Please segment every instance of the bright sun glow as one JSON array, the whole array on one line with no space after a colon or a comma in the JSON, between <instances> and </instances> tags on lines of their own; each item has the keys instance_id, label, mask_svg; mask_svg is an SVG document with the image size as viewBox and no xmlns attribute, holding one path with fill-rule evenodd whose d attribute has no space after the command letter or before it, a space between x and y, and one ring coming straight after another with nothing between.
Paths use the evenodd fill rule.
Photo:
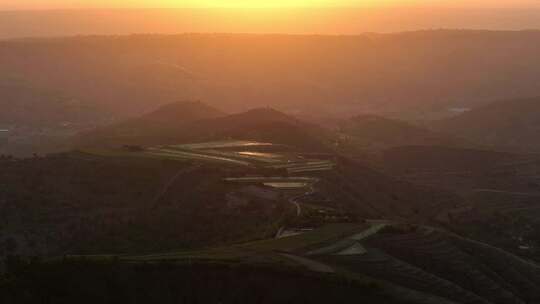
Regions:
<instances>
[{"instance_id":1,"label":"bright sun glow","mask_svg":"<svg viewBox=\"0 0 540 304\"><path fill-rule=\"evenodd\" d=\"M108 3L120 6L141 7L147 7L151 6L156 7L181 8L296 8L294 7L302 8L317 7L356 6L377 5L392 2L406 2L411 0L153 0L135 0L131 1L113 0L103 0ZM95 3L100 1L93 1Z\"/></svg>"},{"instance_id":2,"label":"bright sun glow","mask_svg":"<svg viewBox=\"0 0 540 304\"><path fill-rule=\"evenodd\" d=\"M221 0L191 0L187 1L164 1L170 6L178 6L201 7L217 7L240 8L268 8L291 7L306 7L327 6L331 6L335 4L336 0L274 0L270 1L258 0L235 0L231 1Z\"/></svg>"}]
</instances>

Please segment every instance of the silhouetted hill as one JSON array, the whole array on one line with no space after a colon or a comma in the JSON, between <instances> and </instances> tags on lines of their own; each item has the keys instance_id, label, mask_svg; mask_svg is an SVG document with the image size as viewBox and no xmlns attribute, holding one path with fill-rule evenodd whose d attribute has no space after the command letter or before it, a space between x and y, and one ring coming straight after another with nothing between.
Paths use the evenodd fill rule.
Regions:
<instances>
[{"instance_id":1,"label":"silhouetted hill","mask_svg":"<svg viewBox=\"0 0 540 304\"><path fill-rule=\"evenodd\" d=\"M146 114L139 117L130 119L126 121L109 126L102 127L95 130L80 134L77 139L77 145L90 146L117 146L125 144L134 144L157 143L169 139L178 133L185 132L186 136L195 131L185 126L200 120L210 119L225 115L224 113L201 102L196 101L192 102L187 102L178 102L165 105L152 112Z\"/></svg>"},{"instance_id":2,"label":"silhouetted hill","mask_svg":"<svg viewBox=\"0 0 540 304\"><path fill-rule=\"evenodd\" d=\"M319 152L327 149L327 145L332 135L326 130L319 126L301 121L292 116L286 114L270 108L257 108L249 111L200 122L192 126L196 130L201 130L199 139L212 140L232 139L261 141L288 145L305 150L315 149L311 152Z\"/></svg>"},{"instance_id":3,"label":"silhouetted hill","mask_svg":"<svg viewBox=\"0 0 540 304\"><path fill-rule=\"evenodd\" d=\"M79 135L79 142L80 146L90 146L99 147L110 146L117 147L128 144L145 146L235 139L236 140L249 140L284 144L307 149L311 148L320 151L326 149L326 142L329 138L325 130L318 126L303 122L291 116L270 108L259 108L236 114L226 115L201 103L197 102L167 106L156 111L114 126L101 128L95 131Z\"/></svg>"},{"instance_id":4,"label":"silhouetted hill","mask_svg":"<svg viewBox=\"0 0 540 304\"><path fill-rule=\"evenodd\" d=\"M225 115L224 113L199 101L188 102L176 102L162 106L155 111L142 116L138 120L132 121L144 124L158 124L174 126L179 124L192 122L199 120L213 118Z\"/></svg>"},{"instance_id":5,"label":"silhouetted hill","mask_svg":"<svg viewBox=\"0 0 540 304\"><path fill-rule=\"evenodd\" d=\"M540 143L537 138L540 133L540 98L532 98L528 99L519 99L498 101L482 107L477 108L453 118L444 120L436 123L436 128L483 144L505 149L514 149L522 151L540 151Z\"/></svg>"}]
</instances>

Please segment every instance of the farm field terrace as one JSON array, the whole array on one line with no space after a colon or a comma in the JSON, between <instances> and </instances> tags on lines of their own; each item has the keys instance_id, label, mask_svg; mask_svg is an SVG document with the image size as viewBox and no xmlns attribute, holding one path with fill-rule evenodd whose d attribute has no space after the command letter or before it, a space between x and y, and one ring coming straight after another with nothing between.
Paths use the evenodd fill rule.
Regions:
<instances>
[{"instance_id":1,"label":"farm field terrace","mask_svg":"<svg viewBox=\"0 0 540 304\"><path fill-rule=\"evenodd\" d=\"M305 157L302 153L292 151L292 149L286 146L260 142L231 140L224 141L183 144L152 147L125 147L121 149L112 149L102 150L90 149L81 151L89 154L108 157L140 157L184 161L194 161L213 162L228 165L283 170L290 174L295 174L307 172L314 172L331 170L336 166L333 161L309 157Z\"/></svg>"}]
</instances>

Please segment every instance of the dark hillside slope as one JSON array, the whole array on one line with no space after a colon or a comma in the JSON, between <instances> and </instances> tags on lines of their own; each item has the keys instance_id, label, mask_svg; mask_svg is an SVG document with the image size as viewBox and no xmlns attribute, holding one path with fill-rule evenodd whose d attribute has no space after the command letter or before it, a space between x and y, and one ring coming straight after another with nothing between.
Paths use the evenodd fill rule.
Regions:
<instances>
[{"instance_id":1,"label":"dark hillside slope","mask_svg":"<svg viewBox=\"0 0 540 304\"><path fill-rule=\"evenodd\" d=\"M90 154L74 152L66 154L22 160L0 159L0 183L4 185L0 190L0 222L4 224L0 237L0 244L7 241L15 244L8 249L0 246L0 257L11 254L30 255L94 254L103 252L126 253L168 250L227 243L241 239L258 238L273 232L272 224L289 211L290 207L286 201L246 195L251 200L240 199L239 203L229 198L231 193L241 192L242 185L230 185L223 182L223 178L235 173L237 169L209 163L199 164L189 161L173 161L138 158L99 157Z\"/></svg>"},{"instance_id":2,"label":"dark hillside slope","mask_svg":"<svg viewBox=\"0 0 540 304\"><path fill-rule=\"evenodd\" d=\"M498 191L519 192L523 193L538 192L538 181L539 163L538 154L501 152L487 150L454 148L434 146L404 146L384 150L380 168L383 172L417 184L429 185L441 189L446 189L467 193L481 189L489 189Z\"/></svg>"},{"instance_id":3,"label":"dark hillside slope","mask_svg":"<svg viewBox=\"0 0 540 304\"><path fill-rule=\"evenodd\" d=\"M222 163L183 159L178 161L130 156L101 156L79 152L65 154L23 160L1 159L0 183L7 186L0 188L0 221L7 224L0 235L0 244L13 243L12 247L0 247L0 257L11 254L30 255L44 255L116 253L139 253L214 246L240 241L273 237L281 226L304 220L316 226L322 223L317 219L311 218L308 210L322 206L347 217L322 220L337 221L390 218L428 222L442 209L449 209L460 203L459 199L451 194L402 182L345 159L336 159L336 167L318 172L304 172L299 175L317 180L311 189L299 189L291 192L271 188L256 182L251 184L226 182L226 178L264 175L269 171L243 166L227 166ZM288 174L282 170L272 170L269 174ZM296 197L295 204L299 204L300 214L291 200Z\"/></svg>"},{"instance_id":4,"label":"dark hillside slope","mask_svg":"<svg viewBox=\"0 0 540 304\"><path fill-rule=\"evenodd\" d=\"M392 171L422 170L427 171L450 172L467 171L476 171L489 169L519 160L519 155L511 153L472 149L455 148L439 146L402 146L388 149L383 152L383 162L385 167Z\"/></svg>"},{"instance_id":5,"label":"dark hillside slope","mask_svg":"<svg viewBox=\"0 0 540 304\"><path fill-rule=\"evenodd\" d=\"M330 171L319 174L320 180L317 185L318 193L330 200L329 206L346 212L356 219L396 219L420 222L430 222L440 210L452 208L463 203L462 199L451 192L433 188L420 186L404 181L399 180L367 167L362 164L346 158L337 158L335 169Z\"/></svg>"},{"instance_id":6,"label":"dark hillside slope","mask_svg":"<svg viewBox=\"0 0 540 304\"><path fill-rule=\"evenodd\" d=\"M432 131L403 121L391 119L374 115L360 115L343 122L340 127L340 131L345 135L349 136L349 140L366 149L375 150L385 149L400 146L420 145L453 146L464 146L468 144L463 141L459 140L449 135Z\"/></svg>"},{"instance_id":7,"label":"dark hillside slope","mask_svg":"<svg viewBox=\"0 0 540 304\"><path fill-rule=\"evenodd\" d=\"M486 106L480 107L456 117L437 122L434 126L439 130L448 132L460 137L469 139L484 144L496 147L524 151L540 151L540 141L537 140L540 133L540 98L505 100L492 103Z\"/></svg>"},{"instance_id":8,"label":"dark hillside slope","mask_svg":"<svg viewBox=\"0 0 540 304\"><path fill-rule=\"evenodd\" d=\"M425 272L445 281L427 280L427 285L422 286L433 293L448 292L448 286L437 286L444 281L453 283L476 297L477 300L462 298L457 303L537 303L540 299L539 289L540 285L540 267L536 264L484 243L471 240L449 233L431 228L421 228L406 226L401 229L394 227L380 233L368 241L366 245L375 247L384 251L384 255L391 256L395 262L386 261L386 267L380 264L378 268L367 260L360 258L356 267L361 271L366 271L378 276L384 276L403 285L418 284L418 278L426 279ZM412 268L404 267L404 263L415 266ZM460 297L459 292L455 292L452 296ZM408 275L412 280L405 279Z\"/></svg>"}]
</instances>

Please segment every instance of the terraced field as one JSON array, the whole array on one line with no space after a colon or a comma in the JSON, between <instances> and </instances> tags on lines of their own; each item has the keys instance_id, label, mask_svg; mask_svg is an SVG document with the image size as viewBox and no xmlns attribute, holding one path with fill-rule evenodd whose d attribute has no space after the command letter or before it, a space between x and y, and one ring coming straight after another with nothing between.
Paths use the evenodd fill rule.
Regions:
<instances>
[{"instance_id":1,"label":"terraced field","mask_svg":"<svg viewBox=\"0 0 540 304\"><path fill-rule=\"evenodd\" d=\"M533 270L535 278L531 281L529 277L517 277L503 269L501 265L518 264L520 268L527 267L523 260L499 249L486 247L486 245L439 231L421 228L413 231L382 234L367 244L378 248L398 259L426 271L430 272L440 278L458 284L461 288L466 289L471 293L479 296L489 303L526 303L538 297L538 292L532 293L523 289L523 281L534 282L534 286L538 287L540 282L538 278L538 269ZM488 254L493 257L497 256L499 260L492 263L482 258ZM428 286L433 290L437 290L436 286Z\"/></svg>"},{"instance_id":2,"label":"terraced field","mask_svg":"<svg viewBox=\"0 0 540 304\"><path fill-rule=\"evenodd\" d=\"M238 183L257 184L266 186L278 189L300 189L305 188L311 186L316 183L318 179L310 177L242 177L238 178L226 178L225 181L234 183Z\"/></svg>"},{"instance_id":3,"label":"terraced field","mask_svg":"<svg viewBox=\"0 0 540 304\"><path fill-rule=\"evenodd\" d=\"M154 156L160 158L172 159L181 160L192 160L209 161L227 163L238 165L247 166L251 165L249 162L221 156L209 154L186 152L188 151L182 151L164 148L152 148L142 153L147 155Z\"/></svg>"},{"instance_id":4,"label":"terraced field","mask_svg":"<svg viewBox=\"0 0 540 304\"><path fill-rule=\"evenodd\" d=\"M354 273L359 273L381 280L385 281L421 292L441 297L459 303L489 303L472 293L453 283L393 257L377 249L373 249L364 254L343 256L344 255L338 255L329 256L324 258L325 261L345 267Z\"/></svg>"},{"instance_id":5,"label":"terraced field","mask_svg":"<svg viewBox=\"0 0 540 304\"><path fill-rule=\"evenodd\" d=\"M460 207L443 212L440 222L448 229L460 235L467 236L473 239L481 240L494 246L498 247L522 257L538 262L540 261L540 236L537 231L540 227L540 195L536 192L520 192L484 189L480 189L468 195L467 200L472 203L467 207Z\"/></svg>"},{"instance_id":6,"label":"terraced field","mask_svg":"<svg viewBox=\"0 0 540 304\"><path fill-rule=\"evenodd\" d=\"M273 143L264 143L252 141L230 141L219 141L200 143L184 144L172 146L177 148L193 150L208 150L232 148L239 148L256 147L273 146Z\"/></svg>"},{"instance_id":7,"label":"terraced field","mask_svg":"<svg viewBox=\"0 0 540 304\"><path fill-rule=\"evenodd\" d=\"M301 160L297 161L293 161L283 164L278 164L269 167L276 169L286 169L288 173L292 174L309 172L324 171L332 170L335 165L333 162L324 160Z\"/></svg>"},{"instance_id":8,"label":"terraced field","mask_svg":"<svg viewBox=\"0 0 540 304\"><path fill-rule=\"evenodd\" d=\"M283 252L294 254L301 253L306 250L317 247L321 244L331 243L349 235L363 231L370 226L355 224L330 224L313 231L307 232L302 234L284 238L263 240L254 242L219 248L194 252L175 252L160 254L141 256L126 256L121 258L130 261L149 261L172 260L194 259L223 260L235 260L252 259L256 257L264 257L267 261L272 262L271 257L276 257L274 253Z\"/></svg>"},{"instance_id":9,"label":"terraced field","mask_svg":"<svg viewBox=\"0 0 540 304\"><path fill-rule=\"evenodd\" d=\"M92 155L96 155L110 157L140 157L175 160L180 161L201 161L221 163L227 165L251 167L284 170L289 174L295 174L333 170L335 163L329 160L325 160L306 158L299 154L291 151L286 146L267 143L248 141L218 141L212 142L184 144L143 148L116 150L90 150L82 151Z\"/></svg>"}]
</instances>

